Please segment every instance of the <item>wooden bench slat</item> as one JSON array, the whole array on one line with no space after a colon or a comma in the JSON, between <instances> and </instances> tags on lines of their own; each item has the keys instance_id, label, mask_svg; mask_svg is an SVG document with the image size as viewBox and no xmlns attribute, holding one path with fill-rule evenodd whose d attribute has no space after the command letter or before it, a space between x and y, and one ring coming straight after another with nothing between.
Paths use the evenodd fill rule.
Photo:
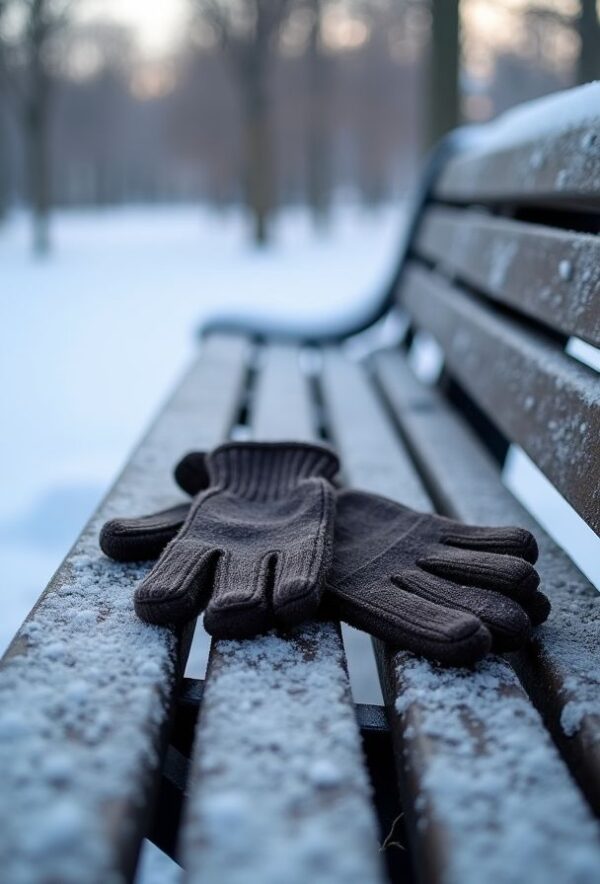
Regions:
<instances>
[{"instance_id":1,"label":"wooden bench slat","mask_svg":"<svg viewBox=\"0 0 600 884\"><path fill-rule=\"evenodd\" d=\"M493 216L480 211L433 207L426 212L419 228L415 248L418 253L438 265L439 269L450 273L489 296L537 319L563 334L577 336L592 344L600 345L600 237L559 230Z\"/></svg>"},{"instance_id":2,"label":"wooden bench slat","mask_svg":"<svg viewBox=\"0 0 600 884\"><path fill-rule=\"evenodd\" d=\"M382 880L375 821L338 625L312 622L285 635L273 633L247 641L213 642L196 739L183 841L183 855L187 881L214 881L223 884L258 882L262 884L304 884L309 881L370 883ZM314 429L308 425L309 408L308 387L300 372L296 347L269 347L254 397L251 424L255 439L314 438Z\"/></svg>"},{"instance_id":3,"label":"wooden bench slat","mask_svg":"<svg viewBox=\"0 0 600 884\"><path fill-rule=\"evenodd\" d=\"M174 690L187 651L173 631L144 625L133 613L132 589L148 566L115 564L100 553L97 537L102 523L111 516L146 512L171 504L181 497L170 477L171 467L182 452L194 447L211 447L227 432L234 415L244 375L247 345L242 341L216 339L204 345L200 357L159 416L13 641L0 666L0 864L2 880L32 884L118 884L133 875L139 846L147 826Z\"/></svg>"},{"instance_id":4,"label":"wooden bench slat","mask_svg":"<svg viewBox=\"0 0 600 884\"><path fill-rule=\"evenodd\" d=\"M446 281L436 273L414 264L407 269L401 289L401 301L419 326L434 335L442 347L451 371L505 435L523 448L576 510L597 533L600 529L600 448L597 443L600 433L600 387L596 371L580 364L543 336L525 329L517 322L501 316Z\"/></svg>"},{"instance_id":5,"label":"wooden bench slat","mask_svg":"<svg viewBox=\"0 0 600 884\"><path fill-rule=\"evenodd\" d=\"M595 881L600 854L597 826L543 725L506 660L492 656L472 671L440 668L404 652L395 654L376 643L384 680L386 698L393 711L392 723L398 761L398 776L421 881L449 884L480 884L481 880L521 884L525 868L533 881ZM334 351L326 354L323 377L323 391L332 431L347 469L347 479L357 487L390 496L419 509L432 508L410 460L363 371Z\"/></svg>"},{"instance_id":6,"label":"wooden bench slat","mask_svg":"<svg viewBox=\"0 0 600 884\"><path fill-rule=\"evenodd\" d=\"M373 360L377 377L422 473L426 478L445 514L467 521L484 524L520 524L535 532L540 548L539 570L544 591L551 598L553 609L550 621L538 631L534 642L523 652L511 655L511 661L552 729L555 738L596 811L600 815L600 595L561 549L543 530L502 484L498 467L469 428L436 390L426 387L417 380L401 354L388 351L376 355Z\"/></svg>"},{"instance_id":7,"label":"wooden bench slat","mask_svg":"<svg viewBox=\"0 0 600 884\"><path fill-rule=\"evenodd\" d=\"M263 365L260 377L260 384L252 408L252 428L255 439L279 441L294 440L315 441L315 423L306 378L299 369L299 350L292 346L271 344L263 349Z\"/></svg>"},{"instance_id":8,"label":"wooden bench slat","mask_svg":"<svg viewBox=\"0 0 600 884\"><path fill-rule=\"evenodd\" d=\"M529 104L510 112L491 124L480 140L450 159L440 177L436 187L437 197L456 202L514 202L523 204L537 202L556 204L573 203L584 208L600 208L600 89L597 84L589 84L584 109L579 119L572 117L568 125L560 127L577 99L567 93ZM532 121L541 107L545 111L542 125L533 128ZM554 102L554 111L549 106L550 102Z\"/></svg>"}]
</instances>

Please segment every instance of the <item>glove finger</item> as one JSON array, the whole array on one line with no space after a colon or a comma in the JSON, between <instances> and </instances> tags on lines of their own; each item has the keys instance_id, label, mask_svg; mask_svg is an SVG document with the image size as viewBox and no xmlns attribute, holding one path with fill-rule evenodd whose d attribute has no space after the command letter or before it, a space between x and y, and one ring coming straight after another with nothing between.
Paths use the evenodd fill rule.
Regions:
<instances>
[{"instance_id":1,"label":"glove finger","mask_svg":"<svg viewBox=\"0 0 600 884\"><path fill-rule=\"evenodd\" d=\"M157 558L182 527L191 506L186 503L159 512L135 518L116 518L106 522L100 532L99 543L103 552L112 559L122 562L140 561Z\"/></svg>"},{"instance_id":2,"label":"glove finger","mask_svg":"<svg viewBox=\"0 0 600 884\"><path fill-rule=\"evenodd\" d=\"M470 665L482 659L491 647L492 640L489 631L479 619L470 613L448 607L415 594L410 586L405 586L402 578L388 579L375 589L365 589L359 593L346 590L327 585L323 608L327 615L346 622L400 648L430 658L447 665Z\"/></svg>"},{"instance_id":3,"label":"glove finger","mask_svg":"<svg viewBox=\"0 0 600 884\"><path fill-rule=\"evenodd\" d=\"M275 626L271 604L275 557L274 553L268 553L254 563L246 561L229 553L225 553L221 558L215 574L214 589L206 610L204 618L205 629L216 638L227 639L239 639L253 636Z\"/></svg>"},{"instance_id":4,"label":"glove finger","mask_svg":"<svg viewBox=\"0 0 600 884\"><path fill-rule=\"evenodd\" d=\"M521 558L534 565L538 557L538 547L534 535L526 529L514 526L502 527L485 527L462 524L457 522L453 529L444 532L441 542L454 547L507 555Z\"/></svg>"},{"instance_id":5,"label":"glove finger","mask_svg":"<svg viewBox=\"0 0 600 884\"><path fill-rule=\"evenodd\" d=\"M403 586L422 598L453 609L471 613L483 622L493 636L494 650L501 651L516 650L524 645L529 638L531 631L530 619L521 605L501 593L492 590L468 586L461 586L423 571L416 570L403 573L397 580L401 581Z\"/></svg>"},{"instance_id":6,"label":"glove finger","mask_svg":"<svg viewBox=\"0 0 600 884\"><path fill-rule=\"evenodd\" d=\"M215 567L221 551L212 548L208 548L175 539L167 548L157 563L137 589L134 596L135 610L139 617L147 622L161 625L184 623L196 617L205 606L212 589Z\"/></svg>"},{"instance_id":7,"label":"glove finger","mask_svg":"<svg viewBox=\"0 0 600 884\"><path fill-rule=\"evenodd\" d=\"M326 569L325 560L325 552L322 548L314 557L307 559L306 550L286 551L278 554L274 577L273 600L273 609L277 622L286 626L295 625L313 616L317 611L323 592Z\"/></svg>"},{"instance_id":8,"label":"glove finger","mask_svg":"<svg viewBox=\"0 0 600 884\"><path fill-rule=\"evenodd\" d=\"M551 610L551 602L545 594L538 590L533 595L523 606L531 622L532 626L538 626L547 620Z\"/></svg>"},{"instance_id":9,"label":"glove finger","mask_svg":"<svg viewBox=\"0 0 600 884\"><path fill-rule=\"evenodd\" d=\"M459 549L439 544L429 547L424 556L417 561L417 565L427 571L460 584L496 590L524 605L534 594L539 585L539 575L532 565L521 558L493 553Z\"/></svg>"},{"instance_id":10,"label":"glove finger","mask_svg":"<svg viewBox=\"0 0 600 884\"><path fill-rule=\"evenodd\" d=\"M290 523L287 540L282 543L283 548L278 552L274 577L273 598L273 612L278 623L289 627L302 622L316 613L323 593L325 578L330 569L332 557L335 504L335 498L331 488L321 479L313 479L306 482L296 491L297 505L293 507L294 521ZM303 530L298 531L298 526L303 526Z\"/></svg>"},{"instance_id":11,"label":"glove finger","mask_svg":"<svg viewBox=\"0 0 600 884\"><path fill-rule=\"evenodd\" d=\"M209 486L209 481L208 471L206 465L206 457L204 452L190 452L183 457L176 466L174 472L174 476L177 483L180 488L191 496L194 496Z\"/></svg>"}]
</instances>

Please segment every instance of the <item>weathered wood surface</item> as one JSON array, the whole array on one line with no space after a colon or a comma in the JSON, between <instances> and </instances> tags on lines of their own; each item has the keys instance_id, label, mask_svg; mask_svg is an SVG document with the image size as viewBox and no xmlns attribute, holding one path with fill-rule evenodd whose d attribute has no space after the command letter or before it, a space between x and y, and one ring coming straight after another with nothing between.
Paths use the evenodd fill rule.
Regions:
<instances>
[{"instance_id":1,"label":"weathered wood surface","mask_svg":"<svg viewBox=\"0 0 600 884\"><path fill-rule=\"evenodd\" d=\"M273 633L247 641L214 642L212 646L201 714L197 730L183 842L185 880L233 884L251 882L263 884L305 884L310 881L368 884L382 880L376 829L338 625L313 622L286 634ZM296 347L267 347L251 407L251 425L254 438L271 439L315 438L307 383L300 372Z\"/></svg>"},{"instance_id":2,"label":"weathered wood surface","mask_svg":"<svg viewBox=\"0 0 600 884\"><path fill-rule=\"evenodd\" d=\"M107 518L162 508L180 497L171 478L171 467L184 450L212 446L229 431L243 382L247 345L242 341L214 339L205 345L199 358L149 432L22 627L0 664L0 879L13 884L118 884L129 879L135 866L139 844L146 830L174 690L186 655L178 637L170 630L145 625L133 614L132 589L146 571L146 566L115 564L102 555L97 544L98 529Z\"/></svg>"},{"instance_id":3,"label":"weathered wood surface","mask_svg":"<svg viewBox=\"0 0 600 884\"><path fill-rule=\"evenodd\" d=\"M479 884L483 881L522 884L525 869L527 881L595 882L600 855L598 828L543 725L507 661L493 656L472 670L443 669L406 653L396 654L378 644L387 702L393 711L392 724L398 761L398 776L420 879L428 884ZM407 453L362 369L331 350L325 357L323 392L332 432L346 468L346 479L355 486L391 497L416 508L428 509L432 506ZM413 408L427 407L425 402L416 401Z\"/></svg>"},{"instance_id":4,"label":"weathered wood surface","mask_svg":"<svg viewBox=\"0 0 600 884\"><path fill-rule=\"evenodd\" d=\"M521 142L510 145L494 144L493 140L451 158L441 175L436 188L438 198L454 202L498 202L572 204L597 210L600 206L600 107L589 107L591 118L579 126L537 137L530 135Z\"/></svg>"},{"instance_id":5,"label":"weathered wood surface","mask_svg":"<svg viewBox=\"0 0 600 884\"><path fill-rule=\"evenodd\" d=\"M400 293L401 301L418 325L433 334L443 348L449 369L508 438L522 447L596 533L600 530L600 387L597 373L568 356L556 345L517 322L499 315L445 280L436 273L413 264L406 271Z\"/></svg>"},{"instance_id":6,"label":"weathered wood surface","mask_svg":"<svg viewBox=\"0 0 600 884\"><path fill-rule=\"evenodd\" d=\"M595 345L600 345L600 237L555 229L493 216L477 210L468 211L437 206L427 210L418 231L415 249L443 272L447 272L489 296L531 317L564 334L577 336Z\"/></svg>"},{"instance_id":7,"label":"weathered wood surface","mask_svg":"<svg viewBox=\"0 0 600 884\"><path fill-rule=\"evenodd\" d=\"M444 513L463 520L483 524L518 524L530 528L536 535L540 549L539 569L543 589L551 599L553 608L549 622L537 632L535 639L527 649L510 657L528 691L550 725L556 740L596 811L600 815L600 595L559 547L539 526L503 485L497 466L468 427L437 391L422 385L414 376L400 352L387 351L375 356L373 362L377 378L422 474Z\"/></svg>"}]
</instances>

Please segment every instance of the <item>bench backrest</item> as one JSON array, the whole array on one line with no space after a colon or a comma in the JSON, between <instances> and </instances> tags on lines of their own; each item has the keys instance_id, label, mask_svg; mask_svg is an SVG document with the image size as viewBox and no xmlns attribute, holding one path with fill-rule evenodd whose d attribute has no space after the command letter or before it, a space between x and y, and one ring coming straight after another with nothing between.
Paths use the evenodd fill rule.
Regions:
<instances>
[{"instance_id":1,"label":"bench backrest","mask_svg":"<svg viewBox=\"0 0 600 884\"><path fill-rule=\"evenodd\" d=\"M396 296L416 327L432 334L444 350L445 374L483 424L507 443L519 444L593 530L600 532L600 388L597 371L572 356L574 338L598 348L600 342L600 84L592 84L524 107L473 133L458 134L437 171L418 216L396 286Z\"/></svg>"}]
</instances>

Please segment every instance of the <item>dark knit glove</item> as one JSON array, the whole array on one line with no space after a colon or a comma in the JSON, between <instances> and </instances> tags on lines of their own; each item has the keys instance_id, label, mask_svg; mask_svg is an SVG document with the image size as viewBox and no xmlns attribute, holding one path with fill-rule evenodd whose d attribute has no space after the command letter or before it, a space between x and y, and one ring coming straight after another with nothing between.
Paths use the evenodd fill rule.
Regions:
<instances>
[{"instance_id":1,"label":"dark knit glove","mask_svg":"<svg viewBox=\"0 0 600 884\"><path fill-rule=\"evenodd\" d=\"M112 520L103 527L99 543L106 554L121 561L153 557L168 543L155 566L135 592L135 610L142 619L157 624L186 622L205 609L205 628L212 634L222 638L250 636L276 625L293 625L314 614L319 604L326 574L331 562L334 512L334 491L330 481L340 467L336 456L324 447L300 443L232 443L221 446L206 457L202 486L186 516L180 506L141 520Z\"/></svg>"},{"instance_id":2,"label":"dark knit glove","mask_svg":"<svg viewBox=\"0 0 600 884\"><path fill-rule=\"evenodd\" d=\"M539 577L533 566L538 555L536 540L529 531L516 527L476 527L439 516L416 512L388 499L348 489L337 493L333 564L328 579L323 611L390 643L447 664L466 665L481 659L492 648L497 651L516 650L528 640L531 626L545 621L551 609L547 598L538 589Z\"/></svg>"},{"instance_id":3,"label":"dark knit glove","mask_svg":"<svg viewBox=\"0 0 600 884\"><path fill-rule=\"evenodd\" d=\"M531 626L539 625L548 617L550 606L547 597L537 589L539 579L533 565L537 557L537 546L532 533L517 527L484 528L418 512L381 497L356 491L339 491L337 496L333 562L321 607L322 615L342 620L392 644L447 664L464 665L478 661L490 650L516 650L528 640ZM165 544L182 526L181 507L156 515L118 521L130 555L120 555L125 560L139 559L143 536L149 558L155 556L159 536ZM205 484L204 455L192 452L178 464L175 473L179 485L190 494L196 494Z\"/></svg>"}]
</instances>

